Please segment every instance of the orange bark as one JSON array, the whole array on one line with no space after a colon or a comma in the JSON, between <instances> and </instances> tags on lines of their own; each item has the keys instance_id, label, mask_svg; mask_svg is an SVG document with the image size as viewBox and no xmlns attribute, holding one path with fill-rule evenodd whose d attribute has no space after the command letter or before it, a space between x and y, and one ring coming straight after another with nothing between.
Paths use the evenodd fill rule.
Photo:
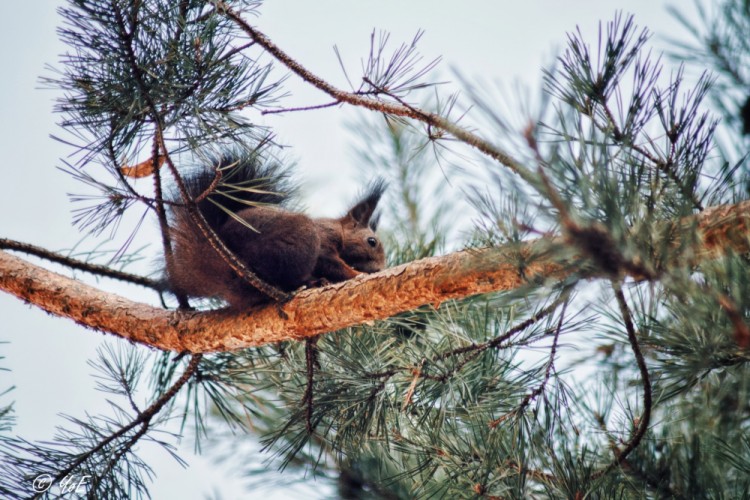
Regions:
<instances>
[{"instance_id":1,"label":"orange bark","mask_svg":"<svg viewBox=\"0 0 750 500\"><path fill-rule=\"evenodd\" d=\"M239 314L223 311L197 312L170 311L131 301L37 266L0 250L0 288L52 314L72 319L81 325L161 349L192 353L232 350L286 340L297 340L342 328L384 318L428 304L438 307L444 301L488 292L514 289L531 280L563 276L572 271L543 252L561 240L543 238L517 246L494 249L467 250L443 256L424 259L322 288L302 291L283 306L283 316L275 304ZM710 257L729 248L737 252L750 251L750 201L710 208L698 215L680 221L674 232L698 230L700 244L689 255L689 261Z\"/></svg>"}]
</instances>

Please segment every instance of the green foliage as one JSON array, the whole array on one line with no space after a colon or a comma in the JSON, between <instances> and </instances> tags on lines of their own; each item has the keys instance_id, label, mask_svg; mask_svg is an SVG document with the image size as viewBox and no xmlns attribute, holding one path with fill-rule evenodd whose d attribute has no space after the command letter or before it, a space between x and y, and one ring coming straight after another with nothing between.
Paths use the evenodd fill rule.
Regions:
<instances>
[{"instance_id":1,"label":"green foliage","mask_svg":"<svg viewBox=\"0 0 750 500\"><path fill-rule=\"evenodd\" d=\"M165 431L164 427L169 418L169 412L163 412L151 420L140 422L136 418L142 413L135 399L140 377L143 372L144 352L125 345L111 346L106 344L99 352L99 358L90 365L97 371L96 377L99 390L116 397L108 401L111 409L110 415L87 415L83 419L65 415L68 425L59 427L53 440L33 443L18 437L4 436L0 441L1 462L3 473L0 479L0 490L12 498L31 497L57 498L86 490L102 498L141 498L148 495L147 483L153 479L153 469L137 455L134 445L140 440L156 443L177 460L183 462L174 452L175 446L170 442L174 437Z\"/></svg>"},{"instance_id":2,"label":"green foliage","mask_svg":"<svg viewBox=\"0 0 750 500\"><path fill-rule=\"evenodd\" d=\"M74 0L59 11L64 21L59 35L71 50L62 57L62 69L55 69L56 76L44 78L48 85L62 89L65 93L55 109L61 116L60 126L71 136L60 139L77 147L78 162L66 163L65 170L95 190L96 194L74 195L73 201L87 204L77 209L76 223L83 229L96 233L116 224L124 212L145 199L123 176L119 169L147 151L151 152L156 136L169 142L172 155L184 152L194 155L209 147L219 156L223 146L248 147L252 150L267 139L268 131L250 122L238 112L245 108L268 106L274 102L281 81L269 81L270 64L262 65L246 52L251 44L238 43L240 31L235 24L203 0L165 1L129 1ZM232 3L253 10L258 2L244 1Z\"/></svg>"}]
</instances>

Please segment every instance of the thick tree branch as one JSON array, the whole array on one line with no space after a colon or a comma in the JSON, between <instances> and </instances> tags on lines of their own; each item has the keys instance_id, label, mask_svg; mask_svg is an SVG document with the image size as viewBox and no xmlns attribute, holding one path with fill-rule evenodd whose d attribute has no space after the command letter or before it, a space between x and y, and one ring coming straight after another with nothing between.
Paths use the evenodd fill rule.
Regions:
<instances>
[{"instance_id":1,"label":"thick tree branch","mask_svg":"<svg viewBox=\"0 0 750 500\"><path fill-rule=\"evenodd\" d=\"M425 259L323 288L303 291L283 306L284 315L280 315L276 305L252 310L245 314L234 314L224 310L207 312L169 311L139 303L108 293L27 262L6 252L0 252L0 288L55 315L72 319L81 325L161 349L193 353L231 350L287 340L296 340L390 316L428 304L438 305L447 300L495 291L515 289L533 279L562 277L571 271L564 264L547 256L559 239L542 238L520 245L502 248L462 251L444 256ZM736 252L750 252L750 200L741 203L710 208L700 214L680 221L674 231L689 232L698 231L702 243L690 256L690 261L683 260L675 265L685 265L730 249ZM519 255L525 264L520 272Z\"/></svg>"},{"instance_id":2,"label":"thick tree branch","mask_svg":"<svg viewBox=\"0 0 750 500\"><path fill-rule=\"evenodd\" d=\"M446 300L499 290L513 289L526 282L513 264L502 263L502 254L495 249L477 251L465 251L415 262L323 288L303 291L283 306L285 317L279 314L277 305L256 309L244 314L231 313L225 310L206 312L168 311L128 300L26 262L5 252L0 252L0 288L55 315L69 318L86 327L114 334L130 340L166 350L197 352L224 351L286 340L297 340L349 326L390 316L426 304L438 305ZM533 263L525 268L525 276L550 275L560 266Z\"/></svg>"}]
</instances>

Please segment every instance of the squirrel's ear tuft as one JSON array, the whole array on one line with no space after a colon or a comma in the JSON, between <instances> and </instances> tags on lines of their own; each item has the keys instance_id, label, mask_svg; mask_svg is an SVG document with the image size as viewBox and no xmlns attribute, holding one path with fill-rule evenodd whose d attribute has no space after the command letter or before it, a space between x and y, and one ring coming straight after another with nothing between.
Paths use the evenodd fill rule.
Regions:
<instances>
[{"instance_id":1,"label":"squirrel's ear tuft","mask_svg":"<svg viewBox=\"0 0 750 500\"><path fill-rule=\"evenodd\" d=\"M374 213L378 203L387 187L385 180L381 178L377 178L369 184L361 199L348 211L347 216L353 218L360 226L376 226L378 217L372 219Z\"/></svg>"},{"instance_id":2,"label":"squirrel's ear tuft","mask_svg":"<svg viewBox=\"0 0 750 500\"><path fill-rule=\"evenodd\" d=\"M369 223L369 227L372 231L376 231L380 220L381 213L377 212L370 218Z\"/></svg>"}]
</instances>

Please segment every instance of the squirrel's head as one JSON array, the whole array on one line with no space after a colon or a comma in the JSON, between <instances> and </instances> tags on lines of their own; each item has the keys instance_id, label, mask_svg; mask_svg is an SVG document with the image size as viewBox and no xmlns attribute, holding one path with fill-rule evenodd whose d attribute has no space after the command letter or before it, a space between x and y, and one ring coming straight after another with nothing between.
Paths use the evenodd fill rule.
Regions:
<instances>
[{"instance_id":1,"label":"squirrel's head","mask_svg":"<svg viewBox=\"0 0 750 500\"><path fill-rule=\"evenodd\" d=\"M386 188L386 184L381 178L371 183L360 200L340 219L343 229L343 242L340 257L350 266L359 272L372 273L385 269L385 253L381 242L375 233L380 216L376 212L377 205Z\"/></svg>"}]
</instances>

